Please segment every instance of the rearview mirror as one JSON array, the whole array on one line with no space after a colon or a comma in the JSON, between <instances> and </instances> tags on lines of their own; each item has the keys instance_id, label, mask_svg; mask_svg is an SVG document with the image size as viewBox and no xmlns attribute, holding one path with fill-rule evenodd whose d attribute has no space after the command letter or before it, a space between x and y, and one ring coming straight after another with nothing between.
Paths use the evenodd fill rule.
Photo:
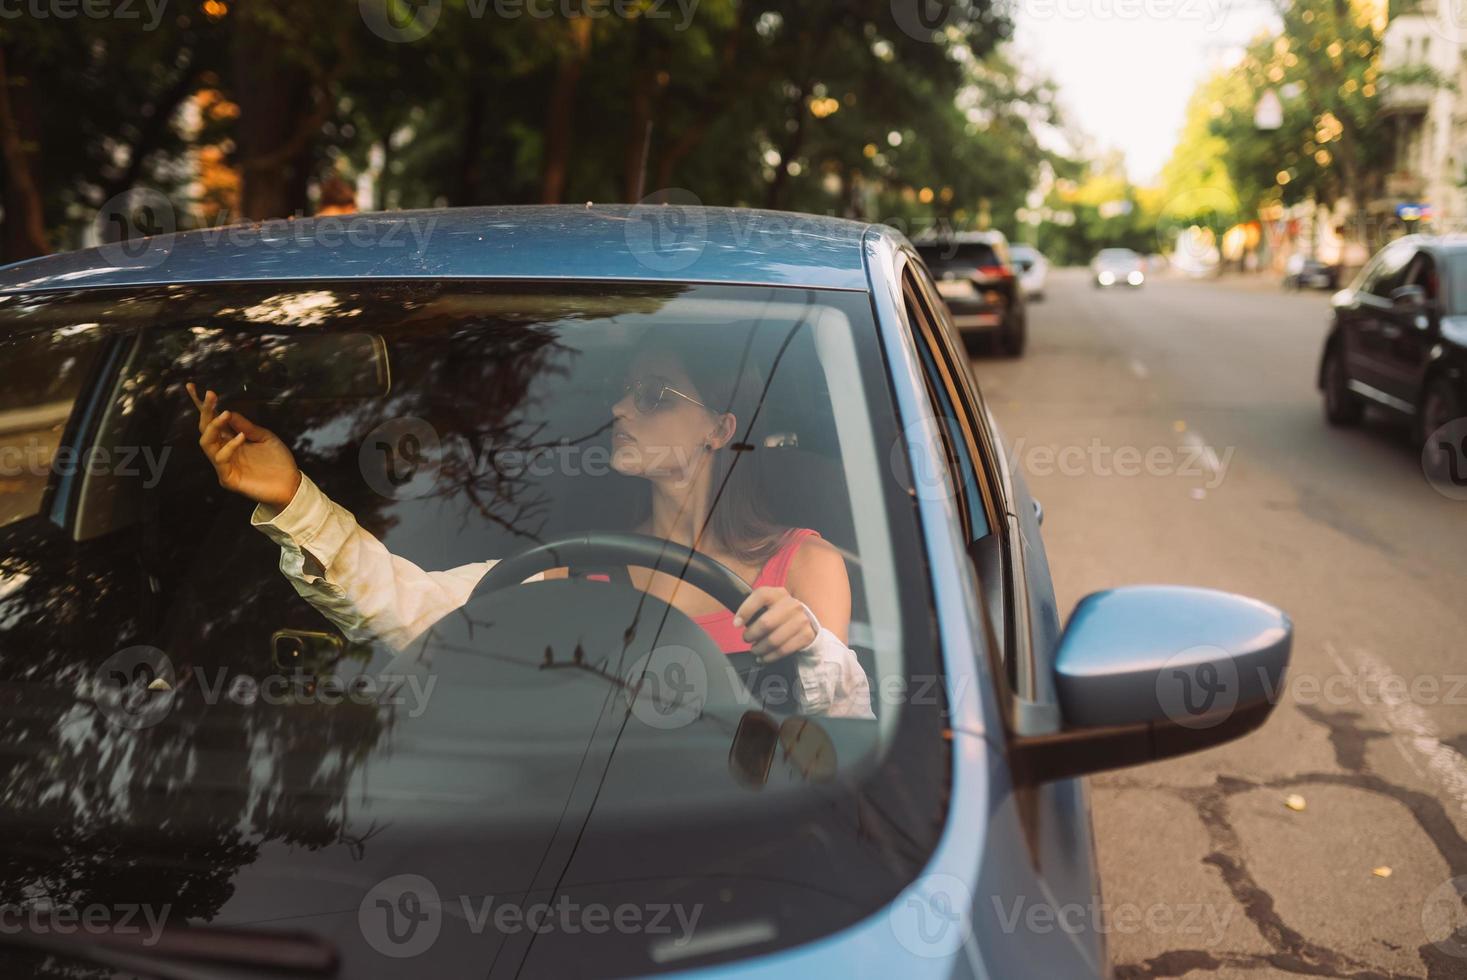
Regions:
<instances>
[{"instance_id":1,"label":"rearview mirror","mask_svg":"<svg viewBox=\"0 0 1467 980\"><path fill-rule=\"evenodd\" d=\"M294 401L313 401L347 399L375 399L387 396L391 387L391 373L386 342L380 335L364 333L336 333L289 335L254 335L233 337L231 355L218 364L227 377L202 379L224 397L275 402L287 399Z\"/></svg>"},{"instance_id":2,"label":"rearview mirror","mask_svg":"<svg viewBox=\"0 0 1467 980\"><path fill-rule=\"evenodd\" d=\"M1016 769L1033 782L1043 782L1157 760L1222 744L1258 728L1270 714L1282 685L1292 644L1292 625L1286 614L1257 600L1213 590L1168 586L1126 587L1093 594L1079 602L1063 633L1054 665L1054 684L1063 726L1059 732L1015 738Z\"/></svg>"}]
</instances>

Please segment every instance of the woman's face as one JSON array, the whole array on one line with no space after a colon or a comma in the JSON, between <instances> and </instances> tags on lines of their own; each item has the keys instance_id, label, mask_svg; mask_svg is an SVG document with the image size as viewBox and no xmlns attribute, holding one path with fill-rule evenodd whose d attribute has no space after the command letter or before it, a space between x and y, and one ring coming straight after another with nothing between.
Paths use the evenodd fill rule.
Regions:
<instances>
[{"instance_id":1,"label":"woman's face","mask_svg":"<svg viewBox=\"0 0 1467 980\"><path fill-rule=\"evenodd\" d=\"M676 356L646 351L635 358L623 382L627 385L640 385L643 402L657 401L655 409L639 408L637 392L628 388L612 407L612 467L622 474L652 478L688 478L707 462L709 444L715 450L725 444L733 432L733 415L717 415L698 403L706 401L694 385Z\"/></svg>"}]
</instances>

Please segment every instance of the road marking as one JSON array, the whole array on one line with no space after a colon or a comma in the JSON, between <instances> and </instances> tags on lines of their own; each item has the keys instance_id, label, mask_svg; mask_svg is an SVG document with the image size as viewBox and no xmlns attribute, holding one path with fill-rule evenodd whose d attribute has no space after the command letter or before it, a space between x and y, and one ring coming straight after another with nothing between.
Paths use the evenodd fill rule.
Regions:
<instances>
[{"instance_id":1,"label":"road marking","mask_svg":"<svg viewBox=\"0 0 1467 980\"><path fill-rule=\"evenodd\" d=\"M1372 681L1389 724L1400 743L1413 750L1424 760L1428 771L1467 814L1467 759L1451 747L1442 743L1436 729L1423 709L1406 698L1397 695L1383 680L1395 675L1384 663L1366 651L1356 648L1354 652L1366 679ZM1326 650L1342 670L1348 673L1348 669L1336 654L1331 644L1326 641Z\"/></svg>"},{"instance_id":2,"label":"road marking","mask_svg":"<svg viewBox=\"0 0 1467 980\"><path fill-rule=\"evenodd\" d=\"M1144 363L1136 358L1132 358L1129 363L1130 370L1137 378L1143 380L1149 377L1149 371Z\"/></svg>"}]
</instances>

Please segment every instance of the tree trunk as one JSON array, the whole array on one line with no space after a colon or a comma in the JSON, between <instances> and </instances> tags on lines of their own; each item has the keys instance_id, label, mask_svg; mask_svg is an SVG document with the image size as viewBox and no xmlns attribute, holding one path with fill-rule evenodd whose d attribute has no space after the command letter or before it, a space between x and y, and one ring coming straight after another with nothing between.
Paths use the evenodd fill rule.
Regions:
<instances>
[{"instance_id":1,"label":"tree trunk","mask_svg":"<svg viewBox=\"0 0 1467 980\"><path fill-rule=\"evenodd\" d=\"M735 98L751 93L767 81L767 71L761 67L750 71L738 65L738 55L753 25L751 4L741 2L736 23L725 40L721 50L719 72L693 110L691 123L681 126L676 139L661 152L657 162L654 179L656 188L665 189L671 186L673 173L682 160L702 142L711 124Z\"/></svg>"},{"instance_id":2,"label":"tree trunk","mask_svg":"<svg viewBox=\"0 0 1467 980\"><path fill-rule=\"evenodd\" d=\"M454 201L454 205L470 205L482 203L481 176L483 125L485 117L485 92L476 83L467 94L467 100L461 128L461 140L457 187Z\"/></svg>"},{"instance_id":3,"label":"tree trunk","mask_svg":"<svg viewBox=\"0 0 1467 980\"><path fill-rule=\"evenodd\" d=\"M629 121L624 158L623 200L630 203L640 201L648 192L645 181L649 158L654 115L654 102L662 87L658 76L667 77L660 66L663 62L663 51L653 49L651 31L646 18L640 18L637 27Z\"/></svg>"},{"instance_id":4,"label":"tree trunk","mask_svg":"<svg viewBox=\"0 0 1467 980\"><path fill-rule=\"evenodd\" d=\"M561 203L565 192L569 154L571 148L576 89L591 48L591 19L581 14L570 19L569 27L570 47L561 54L548 106L545 128L541 199L543 203Z\"/></svg>"},{"instance_id":5,"label":"tree trunk","mask_svg":"<svg viewBox=\"0 0 1467 980\"><path fill-rule=\"evenodd\" d=\"M33 158L38 156L34 115L29 92L29 80L23 76L16 78L10 74L4 48L0 45L0 150L4 163L3 203L4 207L3 238L0 242L0 257L7 262L48 254L50 250L45 229L42 194L34 179Z\"/></svg>"},{"instance_id":6,"label":"tree trunk","mask_svg":"<svg viewBox=\"0 0 1467 980\"><path fill-rule=\"evenodd\" d=\"M306 211L312 147L323 120L320 105L313 107L310 99L311 79L306 69L274 57L281 41L249 17L241 17L236 25L233 50L233 96L240 109L236 132L241 172L240 208L244 219L255 220L286 217Z\"/></svg>"}]
</instances>

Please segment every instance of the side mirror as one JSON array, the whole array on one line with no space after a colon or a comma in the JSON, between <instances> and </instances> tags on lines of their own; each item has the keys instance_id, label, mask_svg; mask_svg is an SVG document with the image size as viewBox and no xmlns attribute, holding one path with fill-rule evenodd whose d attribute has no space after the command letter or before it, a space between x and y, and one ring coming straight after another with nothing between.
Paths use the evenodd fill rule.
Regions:
<instances>
[{"instance_id":1,"label":"side mirror","mask_svg":"<svg viewBox=\"0 0 1467 980\"><path fill-rule=\"evenodd\" d=\"M1427 301L1426 293L1423 287L1413 284L1400 286L1391 291L1390 297L1392 304L1397 307L1414 308L1425 305Z\"/></svg>"},{"instance_id":2,"label":"side mirror","mask_svg":"<svg viewBox=\"0 0 1467 980\"><path fill-rule=\"evenodd\" d=\"M1292 625L1286 614L1257 600L1213 590L1168 586L1135 586L1095 593L1081 600L1062 635L1053 673L1062 726L1059 732L1015 738L1015 774L1032 782L1045 782L1171 757L1225 743L1259 728L1272 710L1282 686L1292 644Z\"/></svg>"}]
</instances>

